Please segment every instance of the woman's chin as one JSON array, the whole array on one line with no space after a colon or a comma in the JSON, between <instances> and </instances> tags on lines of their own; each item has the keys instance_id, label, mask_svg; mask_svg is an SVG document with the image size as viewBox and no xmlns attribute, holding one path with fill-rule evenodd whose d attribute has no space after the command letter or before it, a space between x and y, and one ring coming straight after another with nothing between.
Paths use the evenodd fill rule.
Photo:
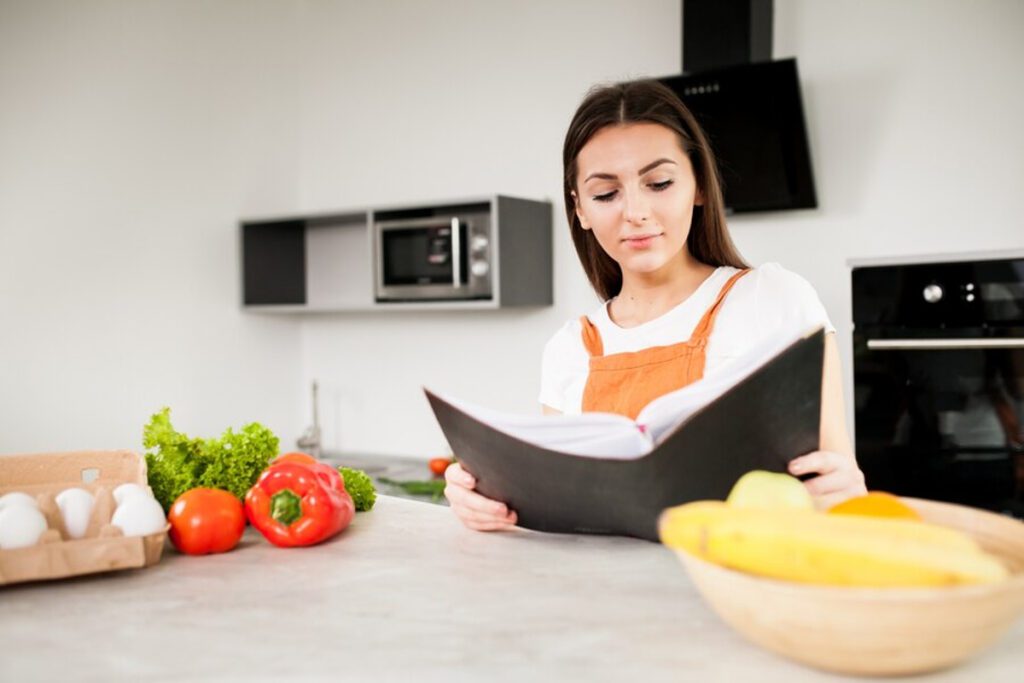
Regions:
<instances>
[{"instance_id":1,"label":"woman's chin","mask_svg":"<svg viewBox=\"0 0 1024 683\"><path fill-rule=\"evenodd\" d=\"M655 252L649 253L636 253L627 255L618 262L624 273L632 273L641 276L653 275L665 267L669 259L662 254Z\"/></svg>"}]
</instances>

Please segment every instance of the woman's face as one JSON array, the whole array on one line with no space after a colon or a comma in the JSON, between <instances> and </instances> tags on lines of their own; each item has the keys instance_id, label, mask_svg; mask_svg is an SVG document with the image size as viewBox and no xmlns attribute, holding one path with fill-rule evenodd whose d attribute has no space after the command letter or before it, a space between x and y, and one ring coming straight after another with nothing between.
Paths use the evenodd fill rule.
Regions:
<instances>
[{"instance_id":1,"label":"woman's face","mask_svg":"<svg viewBox=\"0 0 1024 683\"><path fill-rule=\"evenodd\" d=\"M577 215L584 229L591 230L604 251L622 267L624 279L632 275L653 276L666 269L678 265L677 259L683 258L694 205L701 203L692 167L674 131L656 123L636 123L603 128L588 141L578 154L575 198Z\"/></svg>"}]
</instances>

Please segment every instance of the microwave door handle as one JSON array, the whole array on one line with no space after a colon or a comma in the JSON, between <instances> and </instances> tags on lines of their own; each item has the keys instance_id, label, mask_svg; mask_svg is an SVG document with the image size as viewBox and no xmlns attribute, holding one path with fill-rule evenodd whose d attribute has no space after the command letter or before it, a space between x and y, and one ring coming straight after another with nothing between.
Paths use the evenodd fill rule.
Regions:
<instances>
[{"instance_id":1,"label":"microwave door handle","mask_svg":"<svg viewBox=\"0 0 1024 683\"><path fill-rule=\"evenodd\" d=\"M459 219L454 217L451 220L451 232L452 236L451 241L452 269L452 283L453 287L458 288L462 286L461 262L461 249L459 225Z\"/></svg>"},{"instance_id":2,"label":"microwave door handle","mask_svg":"<svg viewBox=\"0 0 1024 683\"><path fill-rule=\"evenodd\" d=\"M867 349L872 350L939 350L962 349L999 349L1024 348L1024 338L998 339L986 339L963 338L959 339L867 339Z\"/></svg>"}]
</instances>

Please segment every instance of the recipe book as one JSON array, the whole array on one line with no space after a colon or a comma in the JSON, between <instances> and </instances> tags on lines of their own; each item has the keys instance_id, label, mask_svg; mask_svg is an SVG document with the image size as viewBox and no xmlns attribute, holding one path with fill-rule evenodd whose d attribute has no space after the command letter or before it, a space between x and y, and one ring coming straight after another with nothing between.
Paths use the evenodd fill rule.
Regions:
<instances>
[{"instance_id":1,"label":"recipe book","mask_svg":"<svg viewBox=\"0 0 1024 683\"><path fill-rule=\"evenodd\" d=\"M424 389L436 418L455 456L477 480L477 491L490 498L503 501L518 514L518 526L548 532L614 534L657 540L657 518L665 508L699 499L724 499L739 476L753 469L785 471L789 460L818 448L825 331L821 327L801 335L785 334L769 338L727 366L683 388L653 400L634 419L610 413L587 413L576 415L518 415L477 406Z\"/></svg>"}]
</instances>

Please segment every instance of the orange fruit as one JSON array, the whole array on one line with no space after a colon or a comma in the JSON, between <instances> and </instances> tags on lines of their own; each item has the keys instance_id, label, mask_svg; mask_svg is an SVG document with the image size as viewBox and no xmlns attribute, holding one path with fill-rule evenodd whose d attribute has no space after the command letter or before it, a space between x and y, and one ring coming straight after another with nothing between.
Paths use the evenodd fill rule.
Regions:
<instances>
[{"instance_id":1,"label":"orange fruit","mask_svg":"<svg viewBox=\"0 0 1024 683\"><path fill-rule=\"evenodd\" d=\"M843 514L921 520L920 515L904 503L896 496L885 492L873 491L861 496L851 498L828 509L828 514Z\"/></svg>"}]
</instances>

